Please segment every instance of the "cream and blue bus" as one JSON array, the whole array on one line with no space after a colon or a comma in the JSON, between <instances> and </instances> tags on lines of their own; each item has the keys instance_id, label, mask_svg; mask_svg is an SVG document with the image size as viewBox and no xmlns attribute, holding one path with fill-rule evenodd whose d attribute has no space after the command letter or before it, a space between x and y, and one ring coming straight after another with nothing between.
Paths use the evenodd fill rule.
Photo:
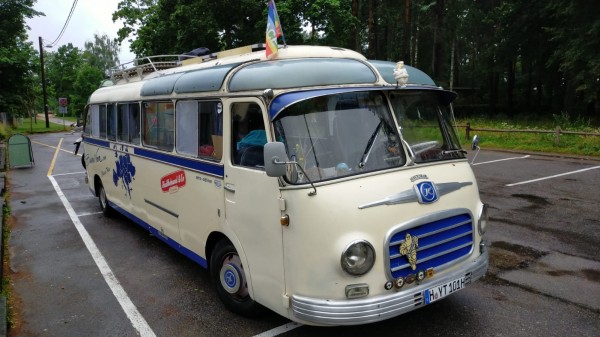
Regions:
<instances>
[{"instance_id":1,"label":"cream and blue bus","mask_svg":"<svg viewBox=\"0 0 600 337\"><path fill-rule=\"evenodd\" d=\"M484 275L488 266L488 252L484 235L487 225L487 206L480 201L477 183L452 123L451 103L457 95L438 86L424 72L401 63L369 60L359 53L341 48L317 46L290 46L280 49L275 58L267 59L258 45L187 59L158 57L121 67L89 100L83 140L87 182L105 214L119 212L207 270L218 295L228 310L251 317L265 307L294 321L314 325L356 325L387 319L425 306L466 287Z\"/></svg>"}]
</instances>

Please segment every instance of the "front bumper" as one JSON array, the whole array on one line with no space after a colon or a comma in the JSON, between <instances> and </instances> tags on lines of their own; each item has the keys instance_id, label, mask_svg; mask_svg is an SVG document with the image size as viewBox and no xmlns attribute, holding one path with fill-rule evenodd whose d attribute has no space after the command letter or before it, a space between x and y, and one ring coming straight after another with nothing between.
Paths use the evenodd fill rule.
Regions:
<instances>
[{"instance_id":1,"label":"front bumper","mask_svg":"<svg viewBox=\"0 0 600 337\"><path fill-rule=\"evenodd\" d=\"M433 285L429 283L416 286L408 291L386 294L371 298L359 300L324 300L295 295L292 296L292 310L295 317L300 320L317 325L356 325L370 323L385 320L417 309L425 305L423 293ZM477 259L450 274L436 280L436 284L441 284L463 276L465 277L465 283L469 284L484 276L488 268L489 254L486 248Z\"/></svg>"}]
</instances>

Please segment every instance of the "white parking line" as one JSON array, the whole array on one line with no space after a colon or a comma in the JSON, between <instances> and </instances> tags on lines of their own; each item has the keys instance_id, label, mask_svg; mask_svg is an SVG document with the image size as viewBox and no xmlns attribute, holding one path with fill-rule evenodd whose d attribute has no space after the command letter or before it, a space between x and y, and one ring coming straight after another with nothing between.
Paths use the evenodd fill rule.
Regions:
<instances>
[{"instance_id":1,"label":"white parking line","mask_svg":"<svg viewBox=\"0 0 600 337\"><path fill-rule=\"evenodd\" d=\"M600 168L600 166L594 166L596 167L592 167L584 169L573 171L555 175L539 178L520 182L504 185L508 187L520 185L535 182L550 179L562 176L574 174L582 172Z\"/></svg>"},{"instance_id":2,"label":"white parking line","mask_svg":"<svg viewBox=\"0 0 600 337\"><path fill-rule=\"evenodd\" d=\"M156 337L156 335L130 299L118 280L110 268L104 257L95 244L93 240L78 218L73 208L60 188L53 176L48 176L56 192L61 200L84 243L102 274L106 282L131 322L135 330L143 337Z\"/></svg>"},{"instance_id":3,"label":"white parking line","mask_svg":"<svg viewBox=\"0 0 600 337\"><path fill-rule=\"evenodd\" d=\"M292 322L289 323L278 327L277 327L254 336L252 337L274 337L302 326L303 325L298 323Z\"/></svg>"},{"instance_id":4,"label":"white parking line","mask_svg":"<svg viewBox=\"0 0 600 337\"><path fill-rule=\"evenodd\" d=\"M484 162L483 162L472 164L472 166L474 166L486 164L498 162L503 161L519 159L522 159L530 157L530 155L524 155L526 156L518 157L514 157L501 159Z\"/></svg>"},{"instance_id":5,"label":"white parking line","mask_svg":"<svg viewBox=\"0 0 600 337\"><path fill-rule=\"evenodd\" d=\"M48 172L48 177L68 213L70 218L100 271L107 284L118 301L137 333L142 337L156 337L156 335L131 300L110 268L104 257L97 247L94 241L80 221L75 211L52 175L53 167L57 157L63 139L61 138L57 147Z\"/></svg>"}]
</instances>

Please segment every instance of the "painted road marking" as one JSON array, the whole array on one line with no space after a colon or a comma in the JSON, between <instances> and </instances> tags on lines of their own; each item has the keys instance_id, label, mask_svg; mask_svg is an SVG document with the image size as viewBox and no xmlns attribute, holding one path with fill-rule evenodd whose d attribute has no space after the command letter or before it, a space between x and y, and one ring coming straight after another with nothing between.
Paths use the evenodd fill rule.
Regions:
<instances>
[{"instance_id":1,"label":"painted road marking","mask_svg":"<svg viewBox=\"0 0 600 337\"><path fill-rule=\"evenodd\" d=\"M514 157L501 159L484 162L483 162L472 164L472 166L474 166L486 164L498 162L511 160L520 159L524 159L530 157L530 155L524 155L526 156L518 157Z\"/></svg>"},{"instance_id":2,"label":"painted road marking","mask_svg":"<svg viewBox=\"0 0 600 337\"><path fill-rule=\"evenodd\" d=\"M47 147L56 149L58 147L56 146L55 146L47 144L32 140L31 142L36 144L39 145ZM73 154L73 151L71 151L64 149L61 148L60 151L66 152L72 154ZM77 156L82 156L82 154L77 154ZM64 138L61 138L61 142L62 140Z\"/></svg>"},{"instance_id":3,"label":"painted road marking","mask_svg":"<svg viewBox=\"0 0 600 337\"><path fill-rule=\"evenodd\" d=\"M157 337L131 300L110 268L107 262L95 244L92 238L80 221L75 211L52 175L53 164L52 164L48 172L48 177L52 184L57 194L62 202L79 234L99 269L106 282L131 322L134 328L141 337ZM62 137L56 149L52 162L54 163L59 152L62 139Z\"/></svg>"},{"instance_id":4,"label":"painted road marking","mask_svg":"<svg viewBox=\"0 0 600 337\"><path fill-rule=\"evenodd\" d=\"M254 336L252 337L274 337L292 330L302 326L302 324L296 323L295 322L291 322L284 325L275 328L264 332Z\"/></svg>"},{"instance_id":5,"label":"painted road marking","mask_svg":"<svg viewBox=\"0 0 600 337\"><path fill-rule=\"evenodd\" d=\"M584 169L573 171L555 175L539 178L520 182L504 185L508 187L515 186L540 181L554 178L578 173L595 169L599 169L600 167L600 166L594 166L596 167L592 167Z\"/></svg>"}]
</instances>

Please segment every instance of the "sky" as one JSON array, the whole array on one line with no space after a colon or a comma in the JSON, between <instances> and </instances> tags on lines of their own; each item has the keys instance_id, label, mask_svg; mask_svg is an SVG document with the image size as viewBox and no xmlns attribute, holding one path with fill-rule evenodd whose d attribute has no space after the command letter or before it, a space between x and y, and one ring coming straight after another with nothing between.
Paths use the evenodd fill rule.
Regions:
<instances>
[{"instance_id":1,"label":"sky","mask_svg":"<svg viewBox=\"0 0 600 337\"><path fill-rule=\"evenodd\" d=\"M94 40L94 34L102 35L106 34L111 38L117 38L117 31L123 24L119 21L112 23L112 13L117 10L117 6L120 0L78 0L70 21L63 35L53 48L44 48L48 51L55 51L61 46L70 43L83 50L85 42ZM34 5L34 9L46 15L26 20L26 25L30 28L28 32L29 38L34 44L34 48L39 49L38 37L41 36L45 45L52 43L59 35L67 19L75 0L38 0ZM134 59L135 55L129 51L129 42L123 41L119 56L120 63L125 63Z\"/></svg>"}]
</instances>

